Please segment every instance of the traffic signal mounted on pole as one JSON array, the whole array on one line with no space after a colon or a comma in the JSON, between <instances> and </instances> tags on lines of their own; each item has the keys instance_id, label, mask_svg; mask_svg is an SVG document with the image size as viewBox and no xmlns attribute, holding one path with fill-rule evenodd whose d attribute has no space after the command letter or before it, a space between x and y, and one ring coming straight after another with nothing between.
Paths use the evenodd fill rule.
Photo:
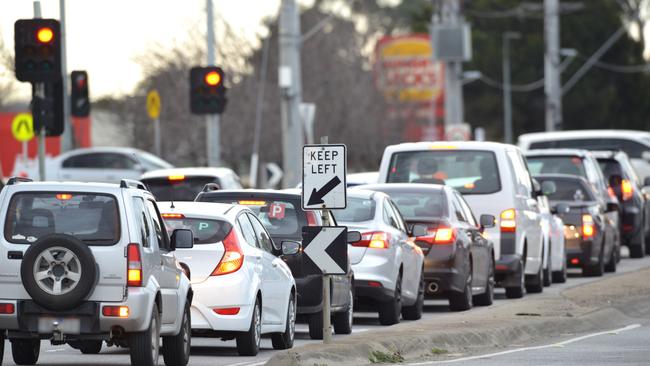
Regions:
<instances>
[{"instance_id":1,"label":"traffic signal mounted on pole","mask_svg":"<svg viewBox=\"0 0 650 366\"><path fill-rule=\"evenodd\" d=\"M15 22L15 71L17 79L24 82L56 82L61 80L61 55L60 22L54 19L22 19Z\"/></svg>"},{"instance_id":2,"label":"traffic signal mounted on pole","mask_svg":"<svg viewBox=\"0 0 650 366\"><path fill-rule=\"evenodd\" d=\"M37 135L43 126L47 136L61 136L64 130L64 120L63 101L64 95L63 84L61 80L50 83L32 83L32 109L34 130Z\"/></svg>"},{"instance_id":3,"label":"traffic signal mounted on pole","mask_svg":"<svg viewBox=\"0 0 650 366\"><path fill-rule=\"evenodd\" d=\"M71 74L71 114L76 117L87 117L90 112L90 106L88 80L88 75L86 71L72 71Z\"/></svg>"},{"instance_id":4,"label":"traffic signal mounted on pole","mask_svg":"<svg viewBox=\"0 0 650 366\"><path fill-rule=\"evenodd\" d=\"M190 72L190 106L192 114L219 114L223 113L227 102L226 91L224 84L225 75L222 69L218 67L193 67Z\"/></svg>"}]
</instances>

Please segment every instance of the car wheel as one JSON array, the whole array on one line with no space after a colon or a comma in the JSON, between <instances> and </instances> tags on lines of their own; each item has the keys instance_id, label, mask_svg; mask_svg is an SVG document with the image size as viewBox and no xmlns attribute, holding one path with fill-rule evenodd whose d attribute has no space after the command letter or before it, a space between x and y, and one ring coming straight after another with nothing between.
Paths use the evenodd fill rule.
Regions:
<instances>
[{"instance_id":1,"label":"car wheel","mask_svg":"<svg viewBox=\"0 0 650 366\"><path fill-rule=\"evenodd\" d=\"M78 349L80 350L82 354L99 354L101 351L103 343L103 341L99 340L84 340L86 341L81 341L80 340Z\"/></svg>"},{"instance_id":2,"label":"car wheel","mask_svg":"<svg viewBox=\"0 0 650 366\"><path fill-rule=\"evenodd\" d=\"M481 294L474 296L473 301L474 305L483 306L488 306L493 304L494 294L494 285L495 281L494 276L494 262L491 258L489 266L487 279L485 287L485 292Z\"/></svg>"},{"instance_id":3,"label":"car wheel","mask_svg":"<svg viewBox=\"0 0 650 366\"><path fill-rule=\"evenodd\" d=\"M250 328L247 332L240 333L236 338L237 349L240 356L255 356L259 353L261 334L261 312L259 300L256 300L253 311Z\"/></svg>"},{"instance_id":4,"label":"car wheel","mask_svg":"<svg viewBox=\"0 0 650 366\"><path fill-rule=\"evenodd\" d=\"M519 279L519 286L505 287L506 293L506 298L510 299L521 298L524 296L525 290L525 262L522 260L520 260L520 265L521 271L518 275Z\"/></svg>"},{"instance_id":5,"label":"car wheel","mask_svg":"<svg viewBox=\"0 0 650 366\"><path fill-rule=\"evenodd\" d=\"M35 302L48 309L58 311L70 310L81 304L93 288L96 277L96 264L91 250L78 239L72 236L63 234L51 234L41 238L29 247L26 251L20 267L20 272L24 288Z\"/></svg>"},{"instance_id":6,"label":"car wheel","mask_svg":"<svg viewBox=\"0 0 650 366\"><path fill-rule=\"evenodd\" d=\"M465 311L471 309L473 305L472 285L472 268L470 267L469 273L462 292L458 292L452 291L449 296L449 302L450 310L455 311Z\"/></svg>"},{"instance_id":7,"label":"car wheel","mask_svg":"<svg viewBox=\"0 0 650 366\"><path fill-rule=\"evenodd\" d=\"M562 270L558 271L554 271L552 274L552 279L554 283L565 283L567 279L567 272L566 259L563 264L563 266Z\"/></svg>"},{"instance_id":8,"label":"car wheel","mask_svg":"<svg viewBox=\"0 0 650 366\"><path fill-rule=\"evenodd\" d=\"M191 346L191 312L189 303L187 303L184 310L181 328L178 334L174 336L164 336L162 352L165 365L170 366L184 366L188 364L190 356Z\"/></svg>"},{"instance_id":9,"label":"car wheel","mask_svg":"<svg viewBox=\"0 0 650 366\"><path fill-rule=\"evenodd\" d=\"M131 364L141 366L157 366L160 352L160 314L157 305L154 304L151 314L150 324L148 329L143 332L133 333L128 336L129 349Z\"/></svg>"},{"instance_id":10,"label":"car wheel","mask_svg":"<svg viewBox=\"0 0 650 366\"><path fill-rule=\"evenodd\" d=\"M0 330L0 339L0 365L2 365L4 356L4 352L5 340L4 331L2 331Z\"/></svg>"},{"instance_id":11,"label":"car wheel","mask_svg":"<svg viewBox=\"0 0 650 366\"><path fill-rule=\"evenodd\" d=\"M543 264L541 264L537 274L530 276L526 281L525 286L527 293L539 293L543 292Z\"/></svg>"},{"instance_id":12,"label":"car wheel","mask_svg":"<svg viewBox=\"0 0 650 366\"><path fill-rule=\"evenodd\" d=\"M611 273L616 272L617 268L617 252L616 248L613 248L609 258L608 262L605 264L604 269L605 272L609 272Z\"/></svg>"},{"instance_id":13,"label":"car wheel","mask_svg":"<svg viewBox=\"0 0 650 366\"><path fill-rule=\"evenodd\" d=\"M419 283L418 288L418 293L416 301L413 305L406 307L402 307L402 317L407 320L418 320L422 318L423 309L424 305L424 299L425 283L424 279L423 274L421 274Z\"/></svg>"},{"instance_id":14,"label":"car wheel","mask_svg":"<svg viewBox=\"0 0 650 366\"><path fill-rule=\"evenodd\" d=\"M397 278L395 284L395 289L394 293L393 298L388 301L382 302L379 305L379 320L381 325L393 325L399 323L402 307L402 300L401 295L402 277L401 272Z\"/></svg>"},{"instance_id":15,"label":"car wheel","mask_svg":"<svg viewBox=\"0 0 650 366\"><path fill-rule=\"evenodd\" d=\"M322 310L321 312L313 313L308 315L308 321L309 335L311 339L319 340L323 339L323 315Z\"/></svg>"},{"instance_id":16,"label":"car wheel","mask_svg":"<svg viewBox=\"0 0 650 366\"><path fill-rule=\"evenodd\" d=\"M630 258L643 258L646 253L647 248L646 243L644 231L645 231L645 226L637 236L636 240L628 244L630 254Z\"/></svg>"},{"instance_id":17,"label":"car wheel","mask_svg":"<svg viewBox=\"0 0 650 366\"><path fill-rule=\"evenodd\" d=\"M601 248L601 252L597 263L593 265L584 265L582 269L582 275L588 277L599 277L603 275L604 271L604 257L603 259L604 253L603 254L604 248Z\"/></svg>"},{"instance_id":18,"label":"car wheel","mask_svg":"<svg viewBox=\"0 0 650 366\"><path fill-rule=\"evenodd\" d=\"M277 350L288 349L292 348L294 343L295 333L296 307L295 309L295 296L291 292L289 302L287 308L287 315L285 329L284 333L273 333L271 337L272 343L273 348Z\"/></svg>"},{"instance_id":19,"label":"car wheel","mask_svg":"<svg viewBox=\"0 0 650 366\"><path fill-rule=\"evenodd\" d=\"M552 254L550 250L550 246L551 244L549 242L549 252L547 262L547 266L543 271L543 286L546 287L550 287L552 283L551 273L552 265Z\"/></svg>"},{"instance_id":20,"label":"car wheel","mask_svg":"<svg viewBox=\"0 0 650 366\"><path fill-rule=\"evenodd\" d=\"M348 306L346 311L334 314L333 318L334 332L337 334L351 334L353 325L354 305L354 298L352 289L350 288L348 296Z\"/></svg>"},{"instance_id":21,"label":"car wheel","mask_svg":"<svg viewBox=\"0 0 650 366\"><path fill-rule=\"evenodd\" d=\"M15 365L35 365L38 361L40 353L40 339L28 339L24 340L11 340L12 354L14 361Z\"/></svg>"}]
</instances>

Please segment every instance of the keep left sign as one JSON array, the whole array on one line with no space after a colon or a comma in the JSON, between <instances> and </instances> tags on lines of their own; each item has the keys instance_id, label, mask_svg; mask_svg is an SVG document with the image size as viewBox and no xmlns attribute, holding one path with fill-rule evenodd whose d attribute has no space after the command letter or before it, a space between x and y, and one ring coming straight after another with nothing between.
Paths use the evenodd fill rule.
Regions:
<instances>
[{"instance_id":1,"label":"keep left sign","mask_svg":"<svg viewBox=\"0 0 650 366\"><path fill-rule=\"evenodd\" d=\"M303 173L302 196L302 207L306 210L333 209L344 209L346 206L346 180L347 158L346 146L341 144L324 144L320 145L307 145L303 146Z\"/></svg>"}]
</instances>

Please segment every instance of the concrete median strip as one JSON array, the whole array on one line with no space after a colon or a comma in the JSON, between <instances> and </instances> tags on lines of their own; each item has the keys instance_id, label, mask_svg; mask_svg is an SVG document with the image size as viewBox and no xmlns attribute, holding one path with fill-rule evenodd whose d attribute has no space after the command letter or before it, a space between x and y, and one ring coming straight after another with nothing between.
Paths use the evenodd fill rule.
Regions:
<instances>
[{"instance_id":1,"label":"concrete median strip","mask_svg":"<svg viewBox=\"0 0 650 366\"><path fill-rule=\"evenodd\" d=\"M607 277L599 281L566 289L559 294L544 294L504 303L488 308L476 308L469 312L445 313L415 322L404 323L383 329L377 332L356 334L327 345L314 344L276 353L266 364L271 366L288 365L331 365L412 364L440 361L486 353L495 353L530 344L539 344L551 338L573 338L577 335L611 329L616 329L638 323L640 319L650 319L650 304L647 300L650 295L650 269L646 268L635 272Z\"/></svg>"}]
</instances>

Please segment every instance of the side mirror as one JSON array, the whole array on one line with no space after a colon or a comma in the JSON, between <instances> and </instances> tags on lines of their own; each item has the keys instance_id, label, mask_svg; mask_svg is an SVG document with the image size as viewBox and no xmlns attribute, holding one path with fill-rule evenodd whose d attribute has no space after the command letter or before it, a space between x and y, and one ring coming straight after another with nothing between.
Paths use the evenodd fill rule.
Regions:
<instances>
[{"instance_id":1,"label":"side mirror","mask_svg":"<svg viewBox=\"0 0 650 366\"><path fill-rule=\"evenodd\" d=\"M420 224L414 224L411 230L410 236L415 237L422 237L427 235L428 231L427 226Z\"/></svg>"},{"instance_id":2,"label":"side mirror","mask_svg":"<svg viewBox=\"0 0 650 366\"><path fill-rule=\"evenodd\" d=\"M648 176L644 178L644 187L646 186L650 186L650 176Z\"/></svg>"},{"instance_id":3,"label":"side mirror","mask_svg":"<svg viewBox=\"0 0 650 366\"><path fill-rule=\"evenodd\" d=\"M557 191L557 186L555 182L551 181L543 181L541 184L541 190L543 195L548 196L552 195L553 194Z\"/></svg>"},{"instance_id":4,"label":"side mirror","mask_svg":"<svg viewBox=\"0 0 650 366\"><path fill-rule=\"evenodd\" d=\"M619 204L616 202L608 202L606 206L606 211L609 212L618 211L619 209Z\"/></svg>"},{"instance_id":5,"label":"side mirror","mask_svg":"<svg viewBox=\"0 0 650 366\"><path fill-rule=\"evenodd\" d=\"M484 214L480 216L480 224L481 228L490 228L495 226L496 218L492 215L486 214Z\"/></svg>"},{"instance_id":6,"label":"side mirror","mask_svg":"<svg viewBox=\"0 0 650 366\"><path fill-rule=\"evenodd\" d=\"M565 214L569 212L570 211L570 207L568 204L564 203L558 203L558 204L551 208L551 213L556 214Z\"/></svg>"},{"instance_id":7,"label":"side mirror","mask_svg":"<svg viewBox=\"0 0 650 366\"><path fill-rule=\"evenodd\" d=\"M282 251L282 255L294 255L299 253L301 249L301 243L294 241L283 241L281 244Z\"/></svg>"},{"instance_id":8,"label":"side mirror","mask_svg":"<svg viewBox=\"0 0 650 366\"><path fill-rule=\"evenodd\" d=\"M360 241L361 241L361 233L357 231L348 231L347 234L347 241L349 244L356 243Z\"/></svg>"},{"instance_id":9,"label":"side mirror","mask_svg":"<svg viewBox=\"0 0 650 366\"><path fill-rule=\"evenodd\" d=\"M543 194L542 192L542 188L540 184L537 180L533 178L532 181L533 192L533 196L537 197Z\"/></svg>"},{"instance_id":10,"label":"side mirror","mask_svg":"<svg viewBox=\"0 0 650 366\"><path fill-rule=\"evenodd\" d=\"M193 248L194 243L194 239L193 232L188 229L177 229L173 231L171 238L171 250L182 249L189 249Z\"/></svg>"}]
</instances>

